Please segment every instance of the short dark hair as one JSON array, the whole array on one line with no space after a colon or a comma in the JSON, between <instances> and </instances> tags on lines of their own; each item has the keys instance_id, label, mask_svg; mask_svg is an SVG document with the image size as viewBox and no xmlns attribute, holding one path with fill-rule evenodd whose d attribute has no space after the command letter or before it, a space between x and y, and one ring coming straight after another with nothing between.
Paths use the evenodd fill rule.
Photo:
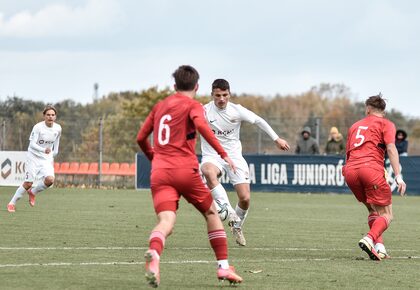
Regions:
<instances>
[{"instance_id":1,"label":"short dark hair","mask_svg":"<svg viewBox=\"0 0 420 290\"><path fill-rule=\"evenodd\" d=\"M54 114L57 114L57 111L55 107L51 105L47 105L44 109L43 111L43 115L45 115L47 111L52 110L56 113Z\"/></svg>"},{"instance_id":2,"label":"short dark hair","mask_svg":"<svg viewBox=\"0 0 420 290\"><path fill-rule=\"evenodd\" d=\"M368 98L365 102L366 107L367 106L370 106L380 111L384 111L386 107L386 100L383 98L381 93L377 94L379 95L372 96Z\"/></svg>"},{"instance_id":3,"label":"short dark hair","mask_svg":"<svg viewBox=\"0 0 420 290\"><path fill-rule=\"evenodd\" d=\"M176 89L180 91L190 91L194 90L198 82L199 78L199 74L195 68L189 65L183 65L178 67L178 69L171 75L175 78Z\"/></svg>"},{"instance_id":4,"label":"short dark hair","mask_svg":"<svg viewBox=\"0 0 420 290\"><path fill-rule=\"evenodd\" d=\"M212 84L212 91L216 89L224 90L228 90L230 93L230 86L228 81L224 79L216 79Z\"/></svg>"}]
</instances>

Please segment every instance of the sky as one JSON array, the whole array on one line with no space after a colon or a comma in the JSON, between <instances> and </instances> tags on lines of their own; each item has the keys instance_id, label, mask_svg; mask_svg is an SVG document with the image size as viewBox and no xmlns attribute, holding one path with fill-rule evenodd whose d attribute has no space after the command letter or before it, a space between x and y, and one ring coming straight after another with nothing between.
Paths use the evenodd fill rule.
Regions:
<instances>
[{"instance_id":1,"label":"sky","mask_svg":"<svg viewBox=\"0 0 420 290\"><path fill-rule=\"evenodd\" d=\"M213 79L222 78L229 80L232 92L270 96L302 93L322 83L343 84L351 88L353 100L361 101L380 92L388 99L388 108L394 108L411 117L420 117L420 2L413 0L335 0L261 0L257 1L239 0L71 0L0 0L0 101L10 96L18 96L27 99L54 103L66 99L84 103L93 101L93 83L98 83L100 96L113 92L147 89L152 86L173 86L171 74L181 64L192 64L200 73L200 94L209 94Z\"/></svg>"}]
</instances>

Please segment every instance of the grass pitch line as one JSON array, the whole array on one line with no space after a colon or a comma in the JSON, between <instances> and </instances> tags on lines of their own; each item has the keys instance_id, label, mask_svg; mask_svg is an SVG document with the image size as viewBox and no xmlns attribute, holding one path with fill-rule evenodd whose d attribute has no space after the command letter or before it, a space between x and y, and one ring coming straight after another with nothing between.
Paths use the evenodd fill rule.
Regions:
<instances>
[{"instance_id":1,"label":"grass pitch line","mask_svg":"<svg viewBox=\"0 0 420 290\"><path fill-rule=\"evenodd\" d=\"M40 250L40 251L44 250L48 251L49 250L146 250L149 248L145 247L0 247L0 250L30 250L36 251Z\"/></svg>"},{"instance_id":2,"label":"grass pitch line","mask_svg":"<svg viewBox=\"0 0 420 290\"><path fill-rule=\"evenodd\" d=\"M97 262L93 262L73 263L69 263L62 262L58 263L34 263L12 264L0 264L0 268L4 268L33 267L37 267L37 266L41 267L62 266L85 266L106 265L137 265L144 264L144 262L100 262L102 263Z\"/></svg>"},{"instance_id":3,"label":"grass pitch line","mask_svg":"<svg viewBox=\"0 0 420 290\"><path fill-rule=\"evenodd\" d=\"M0 251L28 250L29 251L47 251L54 250L73 251L96 250L112 251L117 250L147 250L149 247L0 247ZM230 247L229 250L238 250L242 251L246 250L259 251L317 251L321 252L338 251L353 251L358 248L331 248L327 249L321 248L294 248L266 247L247 247L243 248L235 247ZM168 247L167 250L195 250L200 251L212 249L209 247ZM400 252L418 252L417 250L397 249L392 249L389 251Z\"/></svg>"},{"instance_id":4,"label":"grass pitch line","mask_svg":"<svg viewBox=\"0 0 420 290\"><path fill-rule=\"evenodd\" d=\"M44 263L34 263L12 264L0 264L0 268L9 268L32 267L56 267L79 266L111 266L115 265L119 266L123 265L144 265L146 262L136 262L88 262L74 263L66 262ZM338 260L350 260L344 258L340 259L334 258L287 258L283 259L263 260L237 260L235 259L231 261L243 263L247 263L286 262L302 262L311 261L320 262ZM217 262L215 260L207 261L209 260L186 260L182 261L161 261L160 264L212 264ZM391 260L399 260L420 259L420 256L410 256L406 257L403 256L399 257L392 257ZM370 260L366 258L365 260Z\"/></svg>"},{"instance_id":5,"label":"grass pitch line","mask_svg":"<svg viewBox=\"0 0 420 290\"><path fill-rule=\"evenodd\" d=\"M57 262L53 263L34 263L12 264L0 264L0 268L7 268L30 267L52 267L57 266L55 267L64 266L97 266L120 265L144 265L146 262L83 262L79 263L61 262ZM160 264L202 264L217 263L213 259L212 261L200 260L195 261L161 261Z\"/></svg>"}]
</instances>

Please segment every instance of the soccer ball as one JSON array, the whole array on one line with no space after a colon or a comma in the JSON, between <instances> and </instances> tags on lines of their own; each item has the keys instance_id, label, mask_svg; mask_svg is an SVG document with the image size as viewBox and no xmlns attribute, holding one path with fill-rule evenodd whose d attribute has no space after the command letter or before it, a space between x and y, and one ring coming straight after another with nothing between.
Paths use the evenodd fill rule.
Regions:
<instances>
[{"instance_id":1,"label":"soccer ball","mask_svg":"<svg viewBox=\"0 0 420 290\"><path fill-rule=\"evenodd\" d=\"M218 214L221 220L221 221L225 221L227 218L229 213L228 208L228 204L226 203L222 203L221 201L217 200L215 200L215 203Z\"/></svg>"}]
</instances>

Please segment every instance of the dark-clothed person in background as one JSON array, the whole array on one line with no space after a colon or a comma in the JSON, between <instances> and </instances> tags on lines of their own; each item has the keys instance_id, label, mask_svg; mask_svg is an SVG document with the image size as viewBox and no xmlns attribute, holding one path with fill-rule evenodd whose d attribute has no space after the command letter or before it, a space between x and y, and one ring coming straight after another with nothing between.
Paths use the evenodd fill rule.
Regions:
<instances>
[{"instance_id":1,"label":"dark-clothed person in background","mask_svg":"<svg viewBox=\"0 0 420 290\"><path fill-rule=\"evenodd\" d=\"M405 130L399 129L396 132L396 138L395 143L399 156L408 156L408 147L407 134Z\"/></svg>"},{"instance_id":2,"label":"dark-clothed person in background","mask_svg":"<svg viewBox=\"0 0 420 290\"><path fill-rule=\"evenodd\" d=\"M297 142L297 144L295 152L297 154L308 155L312 155L319 154L319 146L317 140L312 137L311 136L311 131L310 127L306 126L302 130L300 139Z\"/></svg>"}]
</instances>

